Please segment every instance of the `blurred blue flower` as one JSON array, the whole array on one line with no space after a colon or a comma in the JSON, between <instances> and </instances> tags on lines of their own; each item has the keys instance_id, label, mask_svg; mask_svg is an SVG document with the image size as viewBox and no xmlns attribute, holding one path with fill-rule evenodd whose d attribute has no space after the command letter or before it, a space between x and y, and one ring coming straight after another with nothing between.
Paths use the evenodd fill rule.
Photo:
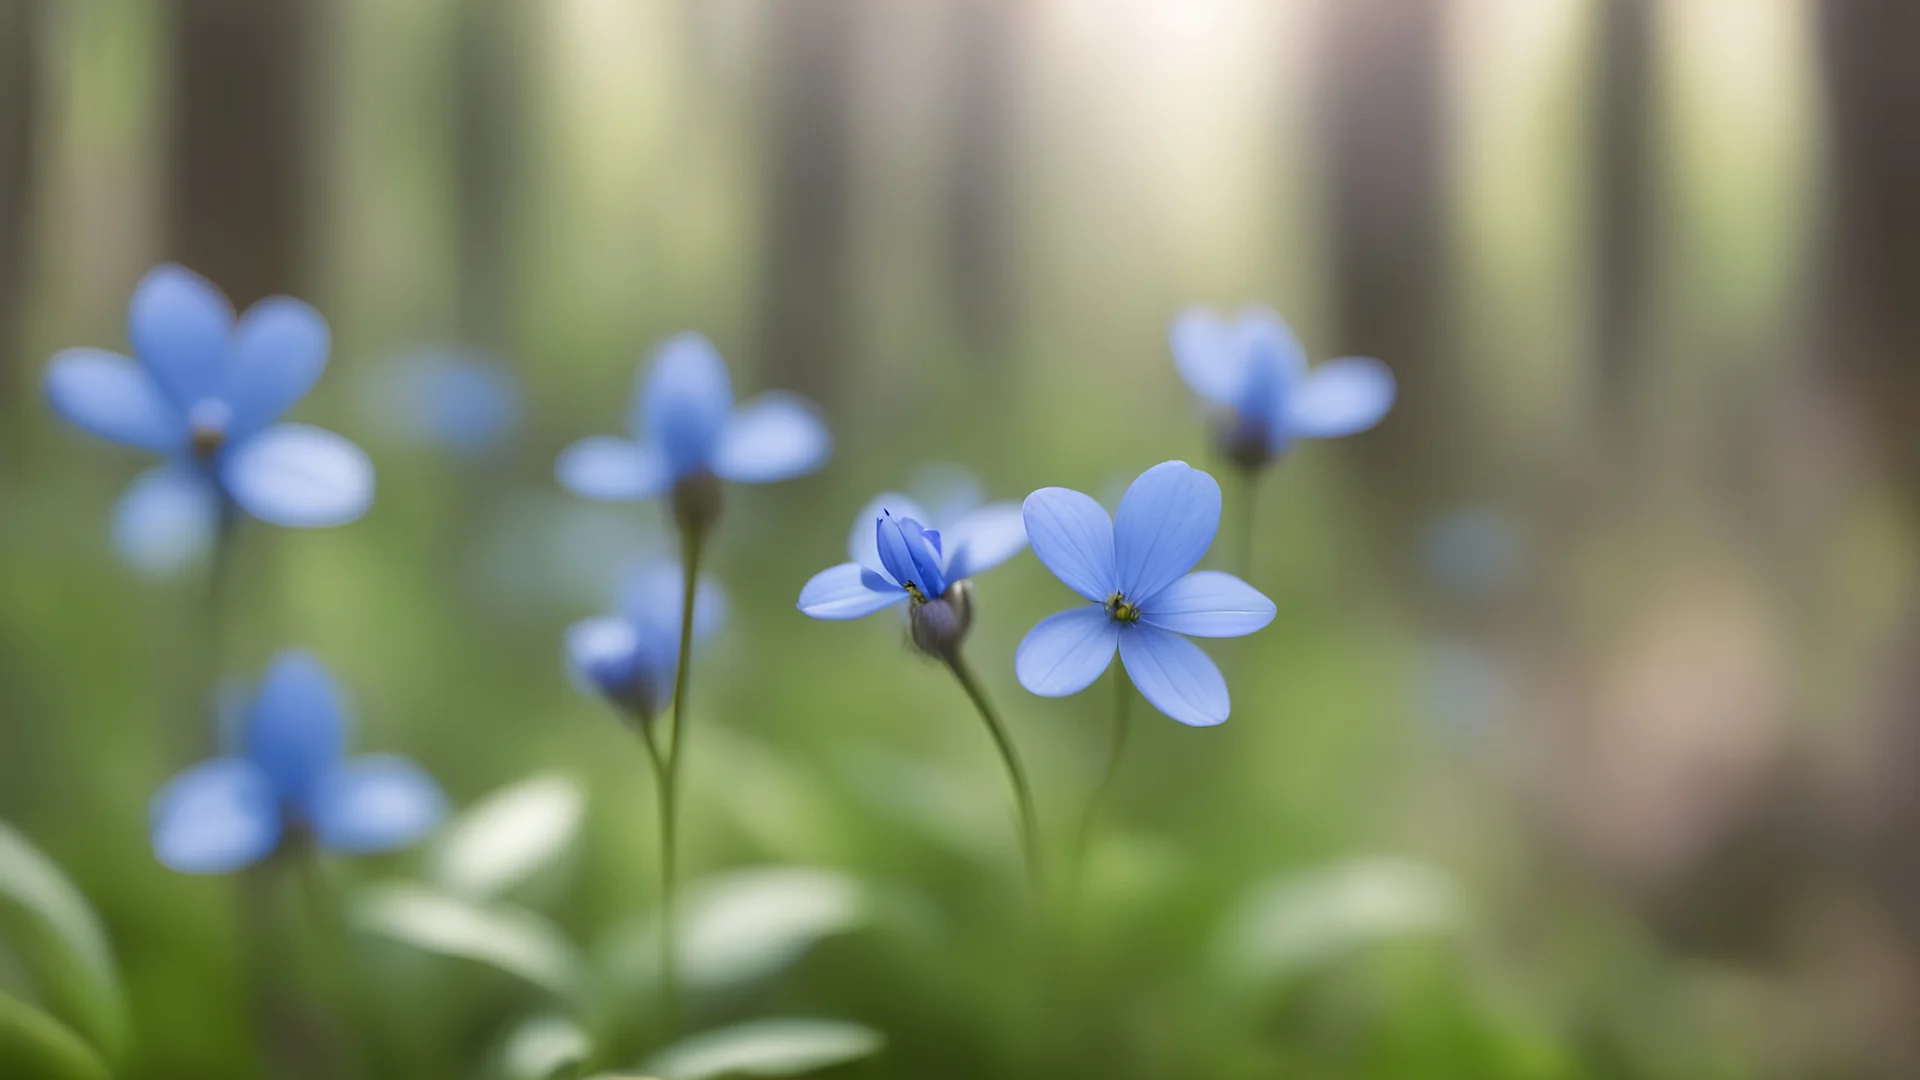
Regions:
<instances>
[{"instance_id":1,"label":"blurred blue flower","mask_svg":"<svg viewBox=\"0 0 1920 1080\"><path fill-rule=\"evenodd\" d=\"M681 489L682 482L712 478L745 483L773 482L800 476L822 466L832 450L831 436L808 401L784 392L766 392L736 407L727 368L712 344L699 333L682 333L661 344L629 413L630 438L595 436L579 440L563 452L555 466L560 483L579 494L594 499L627 500L651 498Z\"/></svg>"},{"instance_id":2,"label":"blurred blue flower","mask_svg":"<svg viewBox=\"0 0 1920 1080\"><path fill-rule=\"evenodd\" d=\"M1217 571L1190 572L1209 548L1219 525L1221 489L1210 475L1173 460L1148 469L1130 486L1113 518L1089 495L1062 488L1044 488L1028 496L1024 508L1025 526L1036 556L1069 587L1092 603L1045 618L1024 639L1016 653L1016 673L1022 685L1035 694L1057 698L1081 691L1108 669L1116 650L1133 683L1154 707L1179 722L1200 727L1226 721L1231 706L1225 680L1209 656L1183 636L1238 637L1264 628L1276 614L1274 602L1235 576Z\"/></svg>"},{"instance_id":3,"label":"blurred blue flower","mask_svg":"<svg viewBox=\"0 0 1920 1080\"><path fill-rule=\"evenodd\" d=\"M565 644L570 673L583 690L598 694L641 723L648 723L671 702L681 632L684 577L679 565L662 560L632 572L622 587L620 609L613 615L582 620L568 628ZM696 590L693 628L695 645L711 637L724 625L726 610L725 594L717 584L702 578Z\"/></svg>"},{"instance_id":4,"label":"blurred blue flower","mask_svg":"<svg viewBox=\"0 0 1920 1080\"><path fill-rule=\"evenodd\" d=\"M129 337L137 360L103 350L79 347L56 354L45 376L45 391L52 406L67 420L105 439L160 453L167 459L138 478L118 503L113 536L124 557L141 570L174 570L206 550L234 506L270 523L300 528L343 524L364 515L374 497L373 465L357 446L338 435L308 425L275 422L314 385L326 364L331 339L324 319L311 306L289 297L270 297L252 306L236 321L227 299L208 281L177 264L154 268L139 284L129 306Z\"/></svg>"},{"instance_id":5,"label":"blurred blue flower","mask_svg":"<svg viewBox=\"0 0 1920 1080\"><path fill-rule=\"evenodd\" d=\"M1257 468L1284 451L1295 438L1348 436L1371 428L1383 418L1394 401L1396 390L1392 372L1377 359L1354 357L1331 360L1309 369L1303 348L1288 325L1269 308L1250 308L1229 319L1209 310L1196 308L1182 312L1171 324L1170 341L1177 368L1196 394L1220 412L1219 439L1223 453L1243 468Z\"/></svg>"},{"instance_id":6,"label":"blurred blue flower","mask_svg":"<svg viewBox=\"0 0 1920 1080\"><path fill-rule=\"evenodd\" d=\"M841 620L863 617L913 597L922 602L941 599L952 585L1004 562L1028 546L1020 505L1009 501L971 508L936 531L921 523L936 520L911 497L891 492L875 497L856 515L848 541L849 562L816 574L802 590L798 605L802 612L818 619Z\"/></svg>"},{"instance_id":7,"label":"blurred blue flower","mask_svg":"<svg viewBox=\"0 0 1920 1080\"><path fill-rule=\"evenodd\" d=\"M522 388L510 367L478 351L456 347L431 347L407 353L372 371L363 388L364 406L375 423L396 440L440 448L467 457L480 457L511 439L521 422Z\"/></svg>"},{"instance_id":8,"label":"blurred blue flower","mask_svg":"<svg viewBox=\"0 0 1920 1080\"><path fill-rule=\"evenodd\" d=\"M342 693L321 664L305 651L286 651L276 657L240 718L229 754L200 764L170 781L152 801L151 838L156 857L169 868L188 873L222 873L251 864L273 852L291 831L306 830L322 848L353 853L385 851L412 843L436 826L445 813L445 798L436 783L408 759L393 754L345 758L347 730Z\"/></svg>"}]
</instances>

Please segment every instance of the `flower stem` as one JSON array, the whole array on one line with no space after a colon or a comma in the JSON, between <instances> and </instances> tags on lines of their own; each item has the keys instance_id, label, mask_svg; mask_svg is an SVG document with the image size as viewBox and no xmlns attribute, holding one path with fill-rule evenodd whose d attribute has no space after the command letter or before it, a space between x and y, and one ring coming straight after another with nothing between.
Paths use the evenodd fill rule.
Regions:
<instances>
[{"instance_id":1,"label":"flower stem","mask_svg":"<svg viewBox=\"0 0 1920 1080\"><path fill-rule=\"evenodd\" d=\"M1129 685L1122 666L1116 663L1112 667L1113 701L1113 726L1103 774L1089 797L1076 837L1074 852L1074 880L1076 894L1083 878L1086 860L1100 812L1118 776L1131 725Z\"/></svg>"},{"instance_id":2,"label":"flower stem","mask_svg":"<svg viewBox=\"0 0 1920 1080\"><path fill-rule=\"evenodd\" d=\"M687 725L687 698L694 633L694 617L703 535L697 525L682 528L683 580L680 637L673 693L670 737L661 784L661 968L663 1013L670 1035L678 1031L680 1008L677 968L677 825L681 769L686 753Z\"/></svg>"},{"instance_id":3,"label":"flower stem","mask_svg":"<svg viewBox=\"0 0 1920 1080\"><path fill-rule=\"evenodd\" d=\"M1251 583L1253 571L1256 512L1260 471L1256 468L1243 467L1236 470L1240 480L1240 504L1238 518L1239 532L1236 570L1242 579Z\"/></svg>"},{"instance_id":4,"label":"flower stem","mask_svg":"<svg viewBox=\"0 0 1920 1080\"><path fill-rule=\"evenodd\" d=\"M963 656L956 650L945 658L948 666L978 711L990 734L1006 768L1015 797L1020 818L1022 842L1031 886L1038 898L1043 892L1043 863L1039 846L1039 832L1033 798L1025 772L1009 735Z\"/></svg>"}]
</instances>

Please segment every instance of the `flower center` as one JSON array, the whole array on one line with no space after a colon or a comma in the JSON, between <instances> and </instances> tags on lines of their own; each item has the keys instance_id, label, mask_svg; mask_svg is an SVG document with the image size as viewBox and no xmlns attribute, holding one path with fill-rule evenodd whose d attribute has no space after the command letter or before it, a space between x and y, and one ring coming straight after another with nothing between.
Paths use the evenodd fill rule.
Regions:
<instances>
[{"instance_id":1,"label":"flower center","mask_svg":"<svg viewBox=\"0 0 1920 1080\"><path fill-rule=\"evenodd\" d=\"M190 449L196 458L203 460L213 457L224 445L232 411L224 402L209 398L196 403L188 412L189 441Z\"/></svg>"},{"instance_id":2,"label":"flower center","mask_svg":"<svg viewBox=\"0 0 1920 1080\"><path fill-rule=\"evenodd\" d=\"M1104 607L1111 620L1126 623L1137 622L1141 614L1139 606L1127 601L1123 593L1115 592L1106 601Z\"/></svg>"}]
</instances>

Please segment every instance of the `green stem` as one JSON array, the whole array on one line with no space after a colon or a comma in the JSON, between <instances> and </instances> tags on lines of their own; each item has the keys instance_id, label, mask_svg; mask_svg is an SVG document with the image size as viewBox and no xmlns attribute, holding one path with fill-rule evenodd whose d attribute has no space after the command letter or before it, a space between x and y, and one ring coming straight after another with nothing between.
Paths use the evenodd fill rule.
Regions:
<instances>
[{"instance_id":1,"label":"green stem","mask_svg":"<svg viewBox=\"0 0 1920 1080\"><path fill-rule=\"evenodd\" d=\"M1006 769L1015 797L1020 818L1022 842L1031 885L1037 897L1043 892L1043 864L1039 847L1039 832L1033 798L1025 772L1009 735L970 668L957 650L947 658L948 666L976 708L986 726Z\"/></svg>"},{"instance_id":2,"label":"green stem","mask_svg":"<svg viewBox=\"0 0 1920 1080\"><path fill-rule=\"evenodd\" d=\"M682 528L683 572L681 626L673 694L670 739L663 772L661 812L662 873L661 948L663 1007L669 1033L678 1033L680 1008L677 969L676 891L677 887L677 826L681 770L686 755L687 723L686 703L693 645L695 607L703 538L699 528Z\"/></svg>"},{"instance_id":3,"label":"green stem","mask_svg":"<svg viewBox=\"0 0 1920 1080\"><path fill-rule=\"evenodd\" d=\"M1074 877L1077 888L1084 874L1084 867L1100 812L1117 778L1130 731L1129 685L1122 666L1116 663L1112 667L1113 701L1113 727L1103 774L1090 795L1076 838L1074 854Z\"/></svg>"},{"instance_id":4,"label":"green stem","mask_svg":"<svg viewBox=\"0 0 1920 1080\"><path fill-rule=\"evenodd\" d=\"M1236 468L1240 482L1239 535L1237 555L1237 571L1243 580L1251 582L1253 570L1257 498L1260 473L1257 468Z\"/></svg>"}]
</instances>

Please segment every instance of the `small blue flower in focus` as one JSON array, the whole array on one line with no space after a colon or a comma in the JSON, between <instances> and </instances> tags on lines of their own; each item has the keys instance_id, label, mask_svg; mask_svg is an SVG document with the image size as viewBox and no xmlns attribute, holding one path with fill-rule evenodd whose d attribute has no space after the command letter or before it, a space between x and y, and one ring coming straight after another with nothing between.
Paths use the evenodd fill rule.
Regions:
<instances>
[{"instance_id":1,"label":"small blue flower in focus","mask_svg":"<svg viewBox=\"0 0 1920 1080\"><path fill-rule=\"evenodd\" d=\"M682 621L684 575L678 564L663 560L633 571L623 585L619 612L574 623L567 631L565 644L570 673L581 688L604 698L638 723L649 723L670 704L674 687ZM726 597L718 585L702 578L695 593L693 632L696 645L716 634L725 621Z\"/></svg>"},{"instance_id":2,"label":"small blue flower in focus","mask_svg":"<svg viewBox=\"0 0 1920 1080\"><path fill-rule=\"evenodd\" d=\"M185 873L222 873L250 865L274 851L290 833L307 831L322 848L349 853L380 852L408 845L430 831L445 816L446 800L436 783L408 759L393 754L346 758L347 727L342 693L321 664L305 651L285 651L276 657L249 703L241 710L230 754L200 764L170 781L152 801L151 840L157 858L168 867Z\"/></svg>"},{"instance_id":3,"label":"small blue flower in focus","mask_svg":"<svg viewBox=\"0 0 1920 1080\"><path fill-rule=\"evenodd\" d=\"M1391 371L1378 360L1358 356L1331 360L1309 369L1303 349L1290 327L1269 308L1250 308L1229 319L1207 309L1193 308L1181 313L1171 324L1170 341L1176 365L1191 389L1218 412L1217 437L1224 454L1243 469L1257 469L1286 450L1294 439L1346 436L1364 431L1379 423L1393 403L1397 389Z\"/></svg>"},{"instance_id":4,"label":"small blue flower in focus","mask_svg":"<svg viewBox=\"0 0 1920 1080\"><path fill-rule=\"evenodd\" d=\"M595 436L578 441L564 451L555 466L559 482L578 494L594 499L635 500L670 494L683 529L703 530L719 513L716 479L745 483L773 482L800 476L821 467L832 451L831 436L809 402L785 392L765 392L736 407L727 367L710 341L698 333L682 333L661 344L628 415L631 438Z\"/></svg>"},{"instance_id":5,"label":"small blue flower in focus","mask_svg":"<svg viewBox=\"0 0 1920 1080\"><path fill-rule=\"evenodd\" d=\"M136 359L91 347L66 350L53 357L43 384L50 403L65 419L105 439L163 454L166 460L134 481L115 510L114 539L123 556L138 568L156 573L177 569L207 549L235 506L264 521L297 528L349 523L366 513L374 494L374 468L359 447L338 435L309 425L275 422L315 384L327 361L331 338L325 321L312 307L294 298L272 297L253 305L236 321L230 304L213 285L185 268L169 264L155 268L139 284L129 306L129 336Z\"/></svg>"},{"instance_id":6,"label":"small blue flower in focus","mask_svg":"<svg viewBox=\"0 0 1920 1080\"><path fill-rule=\"evenodd\" d=\"M441 449L469 458L479 458L511 439L521 423L522 387L509 367L479 351L457 347L431 347L407 353L371 373L364 387L364 404L379 427L397 440Z\"/></svg>"},{"instance_id":7,"label":"small blue flower in focus","mask_svg":"<svg viewBox=\"0 0 1920 1080\"><path fill-rule=\"evenodd\" d=\"M1133 683L1156 709L1181 723L1198 726L1216 725L1229 718L1230 700L1224 677L1206 653L1182 636L1229 637L1250 634L1270 624L1277 610L1271 600L1235 576L1217 571L1190 572L1205 554L1217 530L1221 511L1221 491L1211 475L1171 460L1145 471L1129 488L1113 518L1089 495L1062 488L1044 488L1028 496L1024 508L1025 525L1036 556L1063 582L1091 603L1043 619L1025 638L1016 652L1016 673L1023 686L1039 696L1062 697L1084 689L1109 668L1116 650Z\"/></svg>"},{"instance_id":8,"label":"small blue flower in focus","mask_svg":"<svg viewBox=\"0 0 1920 1080\"><path fill-rule=\"evenodd\" d=\"M803 589L797 605L802 612L817 619L840 620L859 618L910 599L910 626L914 644L930 655L944 658L958 648L971 624L971 603L965 579L1005 562L1028 546L1020 505L1007 501L970 509L939 531L921 524L933 519L915 500L897 493L885 493L870 501L856 517L847 545L851 561L816 574Z\"/></svg>"}]
</instances>

